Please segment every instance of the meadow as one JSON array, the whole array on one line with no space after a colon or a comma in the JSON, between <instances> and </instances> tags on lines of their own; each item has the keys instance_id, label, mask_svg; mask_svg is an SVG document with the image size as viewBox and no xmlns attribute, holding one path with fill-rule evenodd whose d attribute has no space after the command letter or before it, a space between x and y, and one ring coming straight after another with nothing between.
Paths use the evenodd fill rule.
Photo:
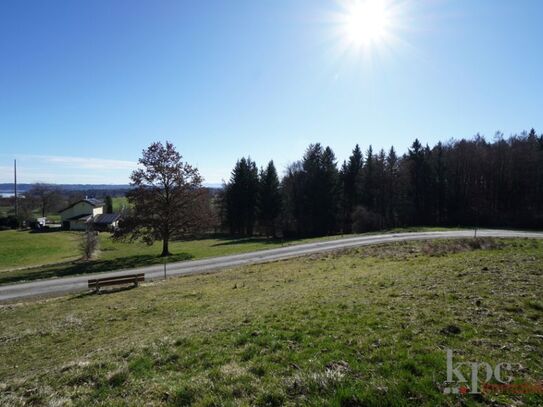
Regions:
<instances>
[{"instance_id":1,"label":"meadow","mask_svg":"<svg viewBox=\"0 0 543 407\"><path fill-rule=\"evenodd\" d=\"M543 320L543 242L532 240L486 240L476 245L469 241L402 242L231 269L219 273L171 279L100 295L82 294L52 299L1 305L0 368L0 405L119 405L272 406L293 405L331 406L542 405L542 395L443 395L446 377L445 349L453 349L455 361L515 362L512 374L515 383L534 383L542 379Z\"/></svg>"},{"instance_id":2,"label":"meadow","mask_svg":"<svg viewBox=\"0 0 543 407\"><path fill-rule=\"evenodd\" d=\"M113 208L112 208L114 213L118 213L123 211L124 209L129 207L130 205L127 198L123 196L119 197L113 197L112 200Z\"/></svg>"}]
</instances>

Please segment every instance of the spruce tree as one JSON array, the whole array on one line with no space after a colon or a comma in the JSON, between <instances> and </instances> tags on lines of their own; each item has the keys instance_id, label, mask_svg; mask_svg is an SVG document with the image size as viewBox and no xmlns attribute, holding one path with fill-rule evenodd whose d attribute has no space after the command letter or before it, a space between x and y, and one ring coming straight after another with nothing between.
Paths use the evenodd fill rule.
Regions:
<instances>
[{"instance_id":1,"label":"spruce tree","mask_svg":"<svg viewBox=\"0 0 543 407\"><path fill-rule=\"evenodd\" d=\"M112 197L108 195L108 196L105 197L105 209L106 213L110 214L113 213L113 202Z\"/></svg>"},{"instance_id":2,"label":"spruce tree","mask_svg":"<svg viewBox=\"0 0 543 407\"><path fill-rule=\"evenodd\" d=\"M344 162L340 173L340 177L342 190L341 208L342 218L342 228L345 233L350 233L352 226L351 215L356 204L359 203L359 196L357 192L356 183L361 171L363 164L363 155L358 143L353 150L348 162Z\"/></svg>"},{"instance_id":3,"label":"spruce tree","mask_svg":"<svg viewBox=\"0 0 543 407\"><path fill-rule=\"evenodd\" d=\"M339 174L337 168L336 159L334 154L330 147L323 148L319 143L309 146L302 161L303 175L303 192L304 212L302 215L301 223L304 234L313 235L323 235L333 233L337 230L336 217L338 208Z\"/></svg>"},{"instance_id":4,"label":"spruce tree","mask_svg":"<svg viewBox=\"0 0 543 407\"><path fill-rule=\"evenodd\" d=\"M256 217L256 209L258 189L258 171L255 162L248 158L241 158L236 164L232 172L230 180L225 189L226 213L227 223L232 234L251 235L253 234Z\"/></svg>"},{"instance_id":5,"label":"spruce tree","mask_svg":"<svg viewBox=\"0 0 543 407\"><path fill-rule=\"evenodd\" d=\"M393 146L392 146L387 154L385 167L386 175L386 216L385 214L386 222L388 227L393 227L397 226L400 201L399 168L399 160Z\"/></svg>"},{"instance_id":6,"label":"spruce tree","mask_svg":"<svg viewBox=\"0 0 543 407\"><path fill-rule=\"evenodd\" d=\"M270 161L265 169L261 170L259 182L258 205L258 219L260 224L263 228L266 235L269 236L276 237L276 221L280 214L281 210L281 197L280 184L275 166L274 165L273 161Z\"/></svg>"},{"instance_id":7,"label":"spruce tree","mask_svg":"<svg viewBox=\"0 0 543 407\"><path fill-rule=\"evenodd\" d=\"M372 146L370 145L366 153L366 158L357 183L358 194L360 195L360 203L370 211L373 211L375 206L376 183L374 178L375 176L375 159Z\"/></svg>"}]
</instances>

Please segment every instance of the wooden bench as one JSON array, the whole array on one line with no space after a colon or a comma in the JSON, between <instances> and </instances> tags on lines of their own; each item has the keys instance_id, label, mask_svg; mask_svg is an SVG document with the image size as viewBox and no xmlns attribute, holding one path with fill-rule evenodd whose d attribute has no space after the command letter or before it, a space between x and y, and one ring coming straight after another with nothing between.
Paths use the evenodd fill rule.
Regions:
<instances>
[{"instance_id":1,"label":"wooden bench","mask_svg":"<svg viewBox=\"0 0 543 407\"><path fill-rule=\"evenodd\" d=\"M125 275L111 277L107 277L95 279L88 280L88 289L94 289L98 293L101 287L120 285L133 284L137 287L140 282L145 282L144 272L139 274Z\"/></svg>"}]
</instances>

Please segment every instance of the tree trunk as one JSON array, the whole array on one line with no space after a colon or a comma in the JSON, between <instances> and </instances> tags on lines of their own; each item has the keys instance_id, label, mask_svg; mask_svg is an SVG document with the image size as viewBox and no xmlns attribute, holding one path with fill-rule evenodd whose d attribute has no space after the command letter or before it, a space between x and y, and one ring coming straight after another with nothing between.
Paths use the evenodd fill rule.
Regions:
<instances>
[{"instance_id":1,"label":"tree trunk","mask_svg":"<svg viewBox=\"0 0 543 407\"><path fill-rule=\"evenodd\" d=\"M161 255L161 257L165 257L170 256L169 247L169 237L165 237L163 240L163 247Z\"/></svg>"}]
</instances>

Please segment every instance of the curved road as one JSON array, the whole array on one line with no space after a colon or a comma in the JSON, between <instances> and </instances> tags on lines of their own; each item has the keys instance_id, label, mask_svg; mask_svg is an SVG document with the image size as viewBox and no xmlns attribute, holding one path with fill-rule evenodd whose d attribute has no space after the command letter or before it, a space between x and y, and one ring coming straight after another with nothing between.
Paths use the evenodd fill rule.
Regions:
<instances>
[{"instance_id":1,"label":"curved road","mask_svg":"<svg viewBox=\"0 0 543 407\"><path fill-rule=\"evenodd\" d=\"M346 238L295 245L241 254L217 257L199 260L171 263L167 265L167 276L176 276L203 273L236 266L274 261L317 253L361 246L398 241L435 239L442 238L465 238L474 236L474 230L461 230L457 231L396 233L382 234ZM88 290L87 283L90 278L114 276L144 272L146 281L162 279L164 275L163 264L140 268L72 277L42 280L32 282L0 286L0 301L16 300L29 297L57 295ZM529 238L543 238L543 233L502 230L492 230L482 229L477 231L477 237L493 237L508 238L512 237Z\"/></svg>"}]
</instances>

